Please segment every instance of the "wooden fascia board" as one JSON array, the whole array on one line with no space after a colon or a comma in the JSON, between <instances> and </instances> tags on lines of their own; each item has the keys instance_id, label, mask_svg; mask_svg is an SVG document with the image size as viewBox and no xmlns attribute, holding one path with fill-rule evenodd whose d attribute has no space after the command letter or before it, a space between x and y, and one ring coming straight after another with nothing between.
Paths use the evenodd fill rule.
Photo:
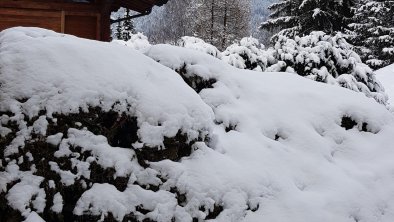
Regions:
<instances>
[{"instance_id":1,"label":"wooden fascia board","mask_svg":"<svg viewBox=\"0 0 394 222\"><path fill-rule=\"evenodd\" d=\"M99 12L99 8L96 4L92 3L93 4L81 3L73 3L57 2L53 2L25 1L16 1L0 0L0 8L13 8L30 9L51 10L59 10L70 11L93 12L91 11Z\"/></svg>"}]
</instances>

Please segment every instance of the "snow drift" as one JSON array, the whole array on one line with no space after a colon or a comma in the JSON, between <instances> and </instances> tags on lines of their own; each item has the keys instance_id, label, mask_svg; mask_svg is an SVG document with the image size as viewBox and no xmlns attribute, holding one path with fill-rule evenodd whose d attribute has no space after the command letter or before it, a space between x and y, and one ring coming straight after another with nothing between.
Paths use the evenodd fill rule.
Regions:
<instances>
[{"instance_id":1,"label":"snow drift","mask_svg":"<svg viewBox=\"0 0 394 222\"><path fill-rule=\"evenodd\" d=\"M393 107L394 103L393 99L394 97L394 64L388 66L383 68L376 71L376 75L377 79L381 82L385 89L385 90L389 97L389 101L388 101Z\"/></svg>"},{"instance_id":2,"label":"snow drift","mask_svg":"<svg viewBox=\"0 0 394 222\"><path fill-rule=\"evenodd\" d=\"M95 221L99 220L134 221L341 221L391 221L394 217L394 161L394 117L384 106L361 94L342 88L312 81L290 73L262 73L237 69L213 57L194 50L165 45L157 45L144 49L144 54L124 46L81 39L40 29L14 28L0 33L0 144L2 148L0 155L0 215L2 221L37 220L41 218L47 221Z\"/></svg>"},{"instance_id":3,"label":"snow drift","mask_svg":"<svg viewBox=\"0 0 394 222\"><path fill-rule=\"evenodd\" d=\"M332 36L320 31L316 31L302 37L298 36L291 38L281 35L277 35L277 40L273 47L266 48L256 39L252 37L247 37L243 38L237 43L231 45L218 57L212 48L216 48L200 39L193 37L182 37L180 46L201 51L221 59L229 64L238 68L264 72L285 72L294 73L312 80L342 87L358 92L364 93L368 97L374 98L378 102L387 106L387 96L380 82L376 79L375 74L372 69L362 62L359 55L353 50L353 46L348 43L341 33ZM134 47L133 40L125 44L138 50L140 48Z\"/></svg>"}]
</instances>

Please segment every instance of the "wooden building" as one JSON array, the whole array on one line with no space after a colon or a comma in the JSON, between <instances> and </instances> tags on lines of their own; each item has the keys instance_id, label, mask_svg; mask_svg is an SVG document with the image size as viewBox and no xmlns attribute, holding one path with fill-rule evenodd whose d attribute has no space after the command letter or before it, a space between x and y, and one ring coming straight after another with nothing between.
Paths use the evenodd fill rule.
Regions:
<instances>
[{"instance_id":1,"label":"wooden building","mask_svg":"<svg viewBox=\"0 0 394 222\"><path fill-rule=\"evenodd\" d=\"M153 6L157 5L159 6L165 4L168 0L0 0L0 31L12 27L18 26L35 27L39 27L53 30L58 32L75 35L80 37L104 41L110 40L110 26L111 22L110 15L112 11L117 11L121 6L137 12L141 15L149 14Z\"/></svg>"}]
</instances>

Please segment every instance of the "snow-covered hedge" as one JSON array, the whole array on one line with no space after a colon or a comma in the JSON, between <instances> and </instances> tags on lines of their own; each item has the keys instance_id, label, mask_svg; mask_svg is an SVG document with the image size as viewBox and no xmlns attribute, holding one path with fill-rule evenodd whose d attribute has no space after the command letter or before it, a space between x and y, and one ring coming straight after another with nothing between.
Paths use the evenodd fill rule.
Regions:
<instances>
[{"instance_id":1,"label":"snow-covered hedge","mask_svg":"<svg viewBox=\"0 0 394 222\"><path fill-rule=\"evenodd\" d=\"M222 58L221 52L214 46L210 44L199 38L195 37L187 36L185 36L178 40L177 45L182 47L196 50L213 56L220 59L221 58Z\"/></svg>"},{"instance_id":2,"label":"snow-covered hedge","mask_svg":"<svg viewBox=\"0 0 394 222\"><path fill-rule=\"evenodd\" d=\"M151 45L149 42L147 37L142 33L139 33L135 34L130 34L130 38L128 41L120 40L114 40L111 42L115 43L125 45L134 49L141 51L147 50Z\"/></svg>"},{"instance_id":3,"label":"snow-covered hedge","mask_svg":"<svg viewBox=\"0 0 394 222\"><path fill-rule=\"evenodd\" d=\"M240 42L230 45L222 54L221 59L231 65L241 69L247 69L265 72L289 72L297 74L313 80L339 86L363 93L367 96L373 98L378 102L386 105L387 97L382 86L376 79L372 69L362 62L356 52L352 51L352 46L346 42L345 38L340 34L333 36L327 35L323 32L312 32L311 34L303 37L298 36L294 39L281 35L277 36L278 40L274 46L266 49L259 43L257 39L250 37L243 38ZM193 44L193 47L186 47L211 54L211 52L205 49L215 47L199 39L198 44ZM188 40L191 37L183 37ZM184 47L187 44L179 44Z\"/></svg>"},{"instance_id":4,"label":"snow-covered hedge","mask_svg":"<svg viewBox=\"0 0 394 222\"><path fill-rule=\"evenodd\" d=\"M311 34L303 37L297 37L293 39L283 36L279 36L277 41L274 47L273 56L276 60L273 64L269 64L266 71L282 71L293 72L313 80L341 86L355 91L364 93L367 96L373 98L379 103L386 104L387 97L382 86L376 78L373 70L363 63L358 55L352 50L352 46L346 42L345 38L340 34L333 36L327 35L323 32L312 32Z\"/></svg>"},{"instance_id":5,"label":"snow-covered hedge","mask_svg":"<svg viewBox=\"0 0 394 222\"><path fill-rule=\"evenodd\" d=\"M0 32L0 221L75 221L118 221L187 222L211 220L221 222L244 221L319 221L324 222L356 220L361 221L391 221L394 216L394 177L394 149L387 144L394 144L394 116L387 109L361 94L345 89L311 81L294 74L273 72L264 74L235 68L218 59L195 50L167 45L153 45L142 53L119 45L81 39L40 29L28 28L16 28Z\"/></svg>"},{"instance_id":6,"label":"snow-covered hedge","mask_svg":"<svg viewBox=\"0 0 394 222\"><path fill-rule=\"evenodd\" d=\"M238 68L244 69L248 69L257 71L261 71L265 70L269 59L270 59L269 55L263 50L265 45L260 44L258 40L252 37L246 37L241 39L240 43L235 43L226 48L226 49L223 53L223 60L229 64Z\"/></svg>"},{"instance_id":7,"label":"snow-covered hedge","mask_svg":"<svg viewBox=\"0 0 394 222\"><path fill-rule=\"evenodd\" d=\"M135 51L121 45L104 43L69 36L42 29L13 28L0 33L0 203L0 221L21 221L25 218L37 217L36 212L48 221L95 221L106 218L121 221L125 218L129 220L141 220L169 221L174 215L173 209L177 204L173 192L156 192L155 187L163 183L158 171L148 167L150 161L170 160L176 161L190 154L198 142L208 141L214 117L212 110L176 73Z\"/></svg>"}]
</instances>

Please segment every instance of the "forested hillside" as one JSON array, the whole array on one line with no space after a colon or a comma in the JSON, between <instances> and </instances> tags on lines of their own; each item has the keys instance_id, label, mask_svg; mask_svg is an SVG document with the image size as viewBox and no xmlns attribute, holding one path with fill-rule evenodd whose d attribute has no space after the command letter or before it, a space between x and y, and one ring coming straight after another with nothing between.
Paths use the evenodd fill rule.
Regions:
<instances>
[{"instance_id":1,"label":"forested hillside","mask_svg":"<svg viewBox=\"0 0 394 222\"><path fill-rule=\"evenodd\" d=\"M257 0L195 0L190 1L178 0L173 0L164 6L155 8L151 15L133 20L138 30L136 31L142 32L148 37L151 42L160 43L173 43L183 36L195 36L207 40L217 46L223 48L245 36L252 36L267 44L270 37L270 32L259 29L260 24L266 20L270 14L268 6L277 0L269 0L265 1ZM123 16L125 13L123 9L114 14L113 17Z\"/></svg>"}]
</instances>

